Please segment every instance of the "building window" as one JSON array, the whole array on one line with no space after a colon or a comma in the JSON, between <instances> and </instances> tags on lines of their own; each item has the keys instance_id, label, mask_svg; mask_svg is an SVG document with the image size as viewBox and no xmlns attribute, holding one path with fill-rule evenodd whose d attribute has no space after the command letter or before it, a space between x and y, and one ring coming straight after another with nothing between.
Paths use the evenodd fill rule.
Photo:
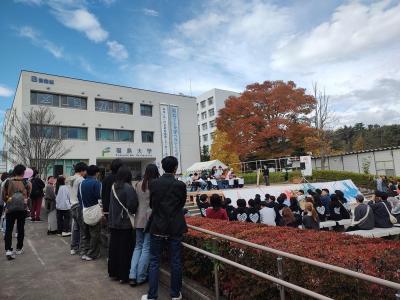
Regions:
<instances>
[{"instance_id":1,"label":"building window","mask_svg":"<svg viewBox=\"0 0 400 300\"><path fill-rule=\"evenodd\" d=\"M207 113L206 112L202 112L201 115L201 119L203 120L207 118Z\"/></svg>"},{"instance_id":2,"label":"building window","mask_svg":"<svg viewBox=\"0 0 400 300\"><path fill-rule=\"evenodd\" d=\"M210 133L210 137L211 141L214 141L215 136L215 132L211 132L213 133Z\"/></svg>"},{"instance_id":3,"label":"building window","mask_svg":"<svg viewBox=\"0 0 400 300\"><path fill-rule=\"evenodd\" d=\"M213 120L209 122L209 124L210 128L214 128L215 126L215 120Z\"/></svg>"},{"instance_id":4,"label":"building window","mask_svg":"<svg viewBox=\"0 0 400 300\"><path fill-rule=\"evenodd\" d=\"M209 97L208 100L208 105L213 105L214 101L212 100L214 100L213 96L211 97Z\"/></svg>"},{"instance_id":5,"label":"building window","mask_svg":"<svg viewBox=\"0 0 400 300\"><path fill-rule=\"evenodd\" d=\"M203 123L202 126L202 130L207 130L207 123Z\"/></svg>"},{"instance_id":6,"label":"building window","mask_svg":"<svg viewBox=\"0 0 400 300\"><path fill-rule=\"evenodd\" d=\"M31 104L42 105L59 107L59 95L47 93L37 92L33 92L32 90L31 95Z\"/></svg>"},{"instance_id":7,"label":"building window","mask_svg":"<svg viewBox=\"0 0 400 300\"><path fill-rule=\"evenodd\" d=\"M77 96L69 95L63 95L41 92L31 91L31 104L36 105L41 105L68 108L73 108L87 110L87 98Z\"/></svg>"},{"instance_id":8,"label":"building window","mask_svg":"<svg viewBox=\"0 0 400 300\"><path fill-rule=\"evenodd\" d=\"M133 142L134 140L134 131L128 130L122 130L104 129L96 128L96 140L101 141L128 141Z\"/></svg>"},{"instance_id":9,"label":"building window","mask_svg":"<svg viewBox=\"0 0 400 300\"><path fill-rule=\"evenodd\" d=\"M200 102L200 104L201 108L205 108L206 106L206 100L204 100Z\"/></svg>"},{"instance_id":10,"label":"building window","mask_svg":"<svg viewBox=\"0 0 400 300\"><path fill-rule=\"evenodd\" d=\"M75 127L61 127L61 135L62 139L70 139L83 140L87 140L87 128Z\"/></svg>"},{"instance_id":11,"label":"building window","mask_svg":"<svg viewBox=\"0 0 400 300\"><path fill-rule=\"evenodd\" d=\"M120 113L129 114L133 114L133 105L132 103L128 103L115 101L100 99L95 99L95 109L96 111L109 112Z\"/></svg>"},{"instance_id":12,"label":"building window","mask_svg":"<svg viewBox=\"0 0 400 300\"><path fill-rule=\"evenodd\" d=\"M53 126L47 126L31 124L30 129L30 134L31 138L43 138L41 137L58 139L60 138L63 139L84 140L87 140L87 128L75 127Z\"/></svg>"},{"instance_id":13,"label":"building window","mask_svg":"<svg viewBox=\"0 0 400 300\"><path fill-rule=\"evenodd\" d=\"M140 104L140 109L142 117L143 116L150 116L150 117L152 116L153 106L151 105Z\"/></svg>"},{"instance_id":14,"label":"building window","mask_svg":"<svg viewBox=\"0 0 400 300\"><path fill-rule=\"evenodd\" d=\"M55 126L47 126L34 124L30 124L30 137L34 139L37 138L42 138L57 139L60 137L59 132L59 127Z\"/></svg>"},{"instance_id":15,"label":"building window","mask_svg":"<svg viewBox=\"0 0 400 300\"><path fill-rule=\"evenodd\" d=\"M208 134L204 134L203 137L203 141L206 142L208 141Z\"/></svg>"},{"instance_id":16,"label":"building window","mask_svg":"<svg viewBox=\"0 0 400 300\"><path fill-rule=\"evenodd\" d=\"M215 114L215 113L214 109L209 109L208 111L209 117L213 117Z\"/></svg>"},{"instance_id":17,"label":"building window","mask_svg":"<svg viewBox=\"0 0 400 300\"><path fill-rule=\"evenodd\" d=\"M154 141L154 132L146 131L142 131L142 142L145 143L153 143Z\"/></svg>"},{"instance_id":18,"label":"building window","mask_svg":"<svg viewBox=\"0 0 400 300\"><path fill-rule=\"evenodd\" d=\"M71 96L61 95L61 107L65 107L81 109L87 110L87 99L82 97Z\"/></svg>"}]
</instances>

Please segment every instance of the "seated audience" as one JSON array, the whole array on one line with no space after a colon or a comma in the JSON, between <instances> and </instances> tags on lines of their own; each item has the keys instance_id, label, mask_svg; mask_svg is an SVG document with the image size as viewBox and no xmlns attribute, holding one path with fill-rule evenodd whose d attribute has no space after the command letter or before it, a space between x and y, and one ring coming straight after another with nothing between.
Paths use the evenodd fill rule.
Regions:
<instances>
[{"instance_id":1,"label":"seated audience","mask_svg":"<svg viewBox=\"0 0 400 300\"><path fill-rule=\"evenodd\" d=\"M331 194L330 196L331 200L329 206L329 219L331 220L338 221L344 219L350 219L350 215L346 209L343 205L339 200L336 194Z\"/></svg>"},{"instance_id":2,"label":"seated audience","mask_svg":"<svg viewBox=\"0 0 400 300\"><path fill-rule=\"evenodd\" d=\"M261 204L261 208L259 212L260 216L260 222L263 224L272 226L276 226L276 220L275 222L276 216L276 212L273 206L272 207L268 205L269 204L265 201L262 201Z\"/></svg>"},{"instance_id":3,"label":"seated audience","mask_svg":"<svg viewBox=\"0 0 400 300\"><path fill-rule=\"evenodd\" d=\"M368 203L371 207L373 211L374 215L375 223L375 227L380 228L390 228L394 226L390 220L390 216L391 206L387 201L388 196L386 192L375 191L374 200L373 200Z\"/></svg>"},{"instance_id":4,"label":"seated audience","mask_svg":"<svg viewBox=\"0 0 400 300\"><path fill-rule=\"evenodd\" d=\"M304 214L302 222L305 229L310 229L319 230L320 226L319 225L320 221L319 223L318 215L315 209L314 208L312 203L308 202L306 204L305 202L305 207Z\"/></svg>"},{"instance_id":5,"label":"seated audience","mask_svg":"<svg viewBox=\"0 0 400 300\"><path fill-rule=\"evenodd\" d=\"M233 219L234 221L245 222L247 221L247 214L246 201L243 199L238 199L236 205L237 203L237 208L234 210L233 215Z\"/></svg>"},{"instance_id":6,"label":"seated audience","mask_svg":"<svg viewBox=\"0 0 400 300\"><path fill-rule=\"evenodd\" d=\"M374 214L371 207L368 205L363 203L364 201L364 197L360 194L355 197L357 198L356 199L357 205L354 210L354 217L351 225L346 231L364 230L368 230L373 229L375 225Z\"/></svg>"},{"instance_id":7,"label":"seated audience","mask_svg":"<svg viewBox=\"0 0 400 300\"><path fill-rule=\"evenodd\" d=\"M298 214L296 215L301 215L302 211L299 205L298 201L296 197L292 196L291 198L290 196L290 205L289 207L295 215Z\"/></svg>"},{"instance_id":8,"label":"seated audience","mask_svg":"<svg viewBox=\"0 0 400 300\"><path fill-rule=\"evenodd\" d=\"M318 214L319 219L322 223L323 222L326 220L326 209L321 200L321 197L317 194L312 198L314 198L314 202L315 208Z\"/></svg>"},{"instance_id":9,"label":"seated audience","mask_svg":"<svg viewBox=\"0 0 400 300\"><path fill-rule=\"evenodd\" d=\"M206 217L206 209L210 207L210 205L207 200L208 200L208 198L207 194L203 194L199 196L198 194L196 197L196 202L199 209L202 217Z\"/></svg>"},{"instance_id":10,"label":"seated audience","mask_svg":"<svg viewBox=\"0 0 400 300\"><path fill-rule=\"evenodd\" d=\"M323 188L321 192L321 196L320 199L325 208L326 212L330 211L329 210L329 206L330 200L329 190L325 188Z\"/></svg>"},{"instance_id":11,"label":"seated audience","mask_svg":"<svg viewBox=\"0 0 400 300\"><path fill-rule=\"evenodd\" d=\"M229 220L226 210L222 207L222 203L221 196L217 194L213 194L210 198L210 203L211 207L207 208L206 211L206 216L207 218L225 220Z\"/></svg>"},{"instance_id":12,"label":"seated audience","mask_svg":"<svg viewBox=\"0 0 400 300\"><path fill-rule=\"evenodd\" d=\"M233 213L235 209L233 205L231 205L231 201L232 202L230 198L225 198L224 205L224 207L227 213L229 220L233 221Z\"/></svg>"},{"instance_id":13,"label":"seated audience","mask_svg":"<svg viewBox=\"0 0 400 300\"><path fill-rule=\"evenodd\" d=\"M298 221L289 207L284 207L282 210L282 217L280 226L284 226L296 228L299 226L299 222Z\"/></svg>"},{"instance_id":14,"label":"seated audience","mask_svg":"<svg viewBox=\"0 0 400 300\"><path fill-rule=\"evenodd\" d=\"M260 223L260 216L259 211L256 206L256 201L252 199L251 198L248 202L247 215L247 222L256 223Z\"/></svg>"},{"instance_id":15,"label":"seated audience","mask_svg":"<svg viewBox=\"0 0 400 300\"><path fill-rule=\"evenodd\" d=\"M391 212L394 217L396 217L398 225L399 223L400 225L400 199L397 192L393 190L387 200L390 204L392 208Z\"/></svg>"}]
</instances>

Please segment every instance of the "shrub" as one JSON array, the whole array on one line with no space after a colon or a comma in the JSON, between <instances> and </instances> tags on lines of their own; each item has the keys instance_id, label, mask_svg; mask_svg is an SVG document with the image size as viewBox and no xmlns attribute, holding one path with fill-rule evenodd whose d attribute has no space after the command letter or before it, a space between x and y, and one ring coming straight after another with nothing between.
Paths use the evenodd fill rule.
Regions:
<instances>
[{"instance_id":1,"label":"shrub","mask_svg":"<svg viewBox=\"0 0 400 300\"><path fill-rule=\"evenodd\" d=\"M313 170L313 175L307 178L310 182L333 181L337 181L349 179L353 181L356 186L371 189L375 189L376 185L374 176L369 174L356 173L344 171L318 170ZM270 172L270 183L281 183L285 182L284 178L286 173L280 172ZM256 184L257 176L255 172L251 173L246 173L242 174L246 184ZM301 174L300 171L289 172L289 182L293 182L294 178L301 178ZM262 176L260 179L260 184L264 183Z\"/></svg>"},{"instance_id":2,"label":"shrub","mask_svg":"<svg viewBox=\"0 0 400 300\"><path fill-rule=\"evenodd\" d=\"M358 237L334 232L304 230L284 227L271 227L257 224L233 222L193 217L187 219L189 224L287 252L397 282L400 282L400 242ZM392 299L396 291L360 280L284 258L283 263L284 280L336 299ZM212 237L190 229L184 240L188 243L268 274L277 277L276 255L222 240L216 240ZM230 299L279 299L279 292L273 283L238 270L226 265L219 264L219 282L223 295ZM184 269L185 275L209 287L213 286L212 264L211 260L193 251L184 249ZM302 299L306 297L286 289L287 299Z\"/></svg>"}]
</instances>

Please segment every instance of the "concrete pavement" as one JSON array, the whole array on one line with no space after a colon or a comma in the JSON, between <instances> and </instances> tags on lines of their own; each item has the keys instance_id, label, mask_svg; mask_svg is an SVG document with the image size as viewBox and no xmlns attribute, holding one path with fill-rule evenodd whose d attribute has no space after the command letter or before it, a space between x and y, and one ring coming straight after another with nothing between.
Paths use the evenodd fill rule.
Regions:
<instances>
[{"instance_id":1,"label":"concrete pavement","mask_svg":"<svg viewBox=\"0 0 400 300\"><path fill-rule=\"evenodd\" d=\"M133 288L128 285L113 281L108 278L106 258L103 257L96 261L85 262L81 260L79 256L70 256L69 237L47 236L47 222L33 223L27 220L25 227L24 253L17 256L15 260L8 261L5 256L3 235L0 234L1 238L0 245L1 249L0 264L0 299L27 299L31 300L42 299L55 299L60 300L69 299L73 300L84 299L139 299L147 290L147 285ZM169 299L166 287L160 286L159 299ZM15 250L16 238L13 237L13 246Z\"/></svg>"}]
</instances>

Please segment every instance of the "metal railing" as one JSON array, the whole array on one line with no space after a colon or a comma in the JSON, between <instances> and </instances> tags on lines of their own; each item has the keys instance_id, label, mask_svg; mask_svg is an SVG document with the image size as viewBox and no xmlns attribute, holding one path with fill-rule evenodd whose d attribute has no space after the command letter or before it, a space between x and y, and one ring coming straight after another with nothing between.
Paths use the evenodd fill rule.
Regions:
<instances>
[{"instance_id":1,"label":"metal railing","mask_svg":"<svg viewBox=\"0 0 400 300\"><path fill-rule=\"evenodd\" d=\"M197 231L226 240L277 255L278 278L269 275L227 259L212 253L183 242L183 246L194 251L198 252L211 258L219 261L273 282L277 284L280 292L280 299L285 300L285 294L284 287L286 287L293 290L316 299L332 299L325 296L283 280L283 272L282 257L283 257L318 267L369 282L390 288L396 290L395 296L396 300L400 300L400 283L398 283L361 273L340 267L321 262L282 251L229 236L191 225L187 225L191 229ZM216 299L219 299L218 273L218 269L214 266L215 286Z\"/></svg>"}]
</instances>

